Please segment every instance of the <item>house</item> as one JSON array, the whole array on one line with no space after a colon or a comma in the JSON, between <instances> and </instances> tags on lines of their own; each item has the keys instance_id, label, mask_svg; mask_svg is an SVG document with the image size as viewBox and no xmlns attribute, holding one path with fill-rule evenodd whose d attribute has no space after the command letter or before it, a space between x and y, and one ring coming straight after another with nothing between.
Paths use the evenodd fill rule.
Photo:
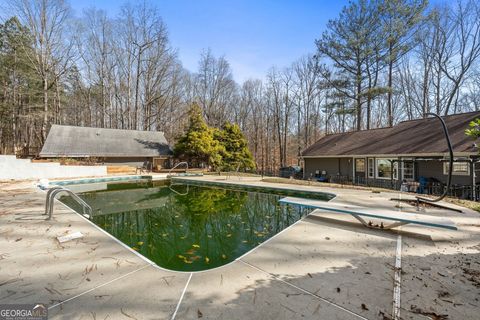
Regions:
<instances>
[{"instance_id":1,"label":"house","mask_svg":"<svg viewBox=\"0 0 480 320\"><path fill-rule=\"evenodd\" d=\"M99 162L109 165L121 165L140 166L147 160L154 165L155 169L158 166L164 167L168 166L172 151L163 133L164 132L98 128L60 125L52 125L42 149L40 153L40 157L45 158L94 158Z\"/></svg>"},{"instance_id":2,"label":"house","mask_svg":"<svg viewBox=\"0 0 480 320\"><path fill-rule=\"evenodd\" d=\"M304 178L343 183L347 182L357 184L395 188L399 189L401 183L405 181L410 184L422 188L421 192L434 193L442 193L447 180L449 155L446 141L440 121L434 117L414 120L404 121L392 127L374 129L326 135L303 151L301 155L304 161ZM478 163L479 157L479 151L472 138L465 135L465 131L470 121L480 117L480 112L470 112L443 117L448 129L453 148L455 161L453 167L452 183L453 187L451 192L458 196L478 199L477 194L471 191L479 181L478 172L480 167Z\"/></svg>"}]
</instances>

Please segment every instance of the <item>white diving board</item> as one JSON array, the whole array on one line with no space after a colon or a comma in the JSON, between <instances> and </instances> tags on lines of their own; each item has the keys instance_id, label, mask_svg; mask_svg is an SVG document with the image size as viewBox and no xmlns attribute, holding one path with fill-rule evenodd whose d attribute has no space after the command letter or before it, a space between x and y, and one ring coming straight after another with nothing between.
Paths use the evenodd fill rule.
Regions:
<instances>
[{"instance_id":1,"label":"white diving board","mask_svg":"<svg viewBox=\"0 0 480 320\"><path fill-rule=\"evenodd\" d=\"M449 219L425 215L398 211L386 209L369 208L346 204L338 203L333 203L322 201L300 198L290 197L286 197L279 200L280 203L296 205L308 208L316 209L320 209L325 211L348 214L354 217L367 227L372 227L372 225L366 222L362 217L393 221L390 225L383 226L383 229L389 229L407 224L413 224L422 225L430 227L449 229L453 230L457 230L455 223Z\"/></svg>"}]
</instances>

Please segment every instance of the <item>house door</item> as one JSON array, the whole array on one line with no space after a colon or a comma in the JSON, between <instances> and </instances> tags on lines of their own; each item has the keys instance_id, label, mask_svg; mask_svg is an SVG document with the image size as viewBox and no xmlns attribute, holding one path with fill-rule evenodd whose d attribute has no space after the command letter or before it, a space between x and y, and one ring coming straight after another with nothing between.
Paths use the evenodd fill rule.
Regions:
<instances>
[{"instance_id":1,"label":"house door","mask_svg":"<svg viewBox=\"0 0 480 320\"><path fill-rule=\"evenodd\" d=\"M362 184L365 183L365 179L366 175L365 174L366 166L366 162L365 158L356 158L355 161L355 168L354 172L355 176L355 182L358 183Z\"/></svg>"}]
</instances>

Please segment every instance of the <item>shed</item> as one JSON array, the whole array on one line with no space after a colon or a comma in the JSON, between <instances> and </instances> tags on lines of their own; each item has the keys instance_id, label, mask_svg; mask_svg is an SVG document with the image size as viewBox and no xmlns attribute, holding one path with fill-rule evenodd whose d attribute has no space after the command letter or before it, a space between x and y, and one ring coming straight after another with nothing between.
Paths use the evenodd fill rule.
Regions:
<instances>
[{"instance_id":1,"label":"shed","mask_svg":"<svg viewBox=\"0 0 480 320\"><path fill-rule=\"evenodd\" d=\"M172 154L172 151L165 137L163 132L99 128L61 125L53 125L50 130L46 140L40 153L40 157L45 158L98 158L99 162L107 164L123 164L135 166L143 164L145 160L158 163L161 160L167 161Z\"/></svg>"}]
</instances>

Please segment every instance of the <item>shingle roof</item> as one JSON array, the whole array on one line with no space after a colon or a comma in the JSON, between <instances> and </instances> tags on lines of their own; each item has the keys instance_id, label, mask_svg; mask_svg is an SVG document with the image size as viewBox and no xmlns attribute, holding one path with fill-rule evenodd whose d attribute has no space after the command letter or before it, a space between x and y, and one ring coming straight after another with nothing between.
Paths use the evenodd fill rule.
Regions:
<instances>
[{"instance_id":1,"label":"shingle roof","mask_svg":"<svg viewBox=\"0 0 480 320\"><path fill-rule=\"evenodd\" d=\"M358 131L327 135L323 137L302 152L302 156L310 157L315 156L375 155L393 155L416 154L439 154L448 152L448 150L443 131L439 120L435 118L427 118L414 120L404 121L392 127ZM480 112L471 112L467 113L457 114L443 117L447 126L451 140L454 152L461 152L477 154L478 150L474 145L474 141L469 137L465 135L465 130L468 126L469 122L480 117Z\"/></svg>"},{"instance_id":2,"label":"shingle roof","mask_svg":"<svg viewBox=\"0 0 480 320\"><path fill-rule=\"evenodd\" d=\"M171 150L162 132L112 129L84 127L57 125L53 125L50 130L41 152L40 157L83 157L87 156L102 157L152 157L172 154Z\"/></svg>"}]
</instances>

